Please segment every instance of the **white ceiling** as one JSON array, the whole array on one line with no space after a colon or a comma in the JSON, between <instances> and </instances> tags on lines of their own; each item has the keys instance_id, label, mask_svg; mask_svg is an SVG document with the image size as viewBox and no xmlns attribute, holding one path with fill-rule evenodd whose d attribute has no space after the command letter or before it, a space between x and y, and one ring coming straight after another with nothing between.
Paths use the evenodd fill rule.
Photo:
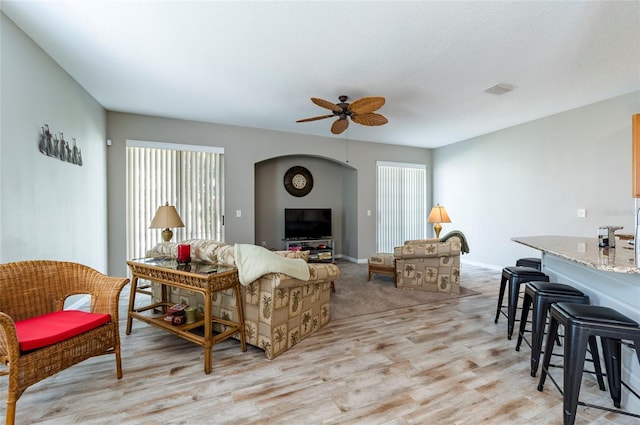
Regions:
<instances>
[{"instance_id":1,"label":"white ceiling","mask_svg":"<svg viewBox=\"0 0 640 425\"><path fill-rule=\"evenodd\" d=\"M640 90L640 1L540 1L470 2L340 1L336 2L214 1L29 1L1 0L2 10L95 98L107 110L118 111L316 135L422 147L438 147L598 101ZM351 122L348 131L336 137L330 133L331 119L296 124L295 120L330 113L308 100L316 96L336 103L342 93L354 100L363 96L384 96L387 102L379 111L390 120L384 127L366 127ZM483 90L502 82L517 86L516 90L498 97Z\"/></svg>"}]
</instances>

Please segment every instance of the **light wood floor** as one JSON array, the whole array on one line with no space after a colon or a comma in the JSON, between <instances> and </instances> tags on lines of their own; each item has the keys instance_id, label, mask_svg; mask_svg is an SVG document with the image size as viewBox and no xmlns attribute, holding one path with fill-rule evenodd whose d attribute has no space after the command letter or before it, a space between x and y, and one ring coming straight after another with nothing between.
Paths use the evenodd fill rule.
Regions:
<instances>
[{"instance_id":1,"label":"light wood floor","mask_svg":"<svg viewBox=\"0 0 640 425\"><path fill-rule=\"evenodd\" d=\"M493 323L499 275L496 271L463 265L462 283L482 294L440 303L402 309L380 314L333 321L316 334L273 361L266 360L262 351L250 346L246 353L241 353L238 340L226 341L213 347L213 373L204 375L202 348L135 321L133 334L126 336L122 325L123 379L116 380L113 356L91 359L27 389L17 404L17 424L409 424L562 424L561 395L549 380L543 392L537 392L537 380L529 376L529 348L515 352L515 341L506 340L506 321L503 316L497 325ZM638 424L638 419L579 406L577 424ZM610 401L606 393L599 392L590 380L584 379L581 398L606 404ZM6 376L0 379L0 422L5 420ZM124 295L121 321L126 318ZM562 372L556 368L552 375L560 377Z\"/></svg>"}]
</instances>

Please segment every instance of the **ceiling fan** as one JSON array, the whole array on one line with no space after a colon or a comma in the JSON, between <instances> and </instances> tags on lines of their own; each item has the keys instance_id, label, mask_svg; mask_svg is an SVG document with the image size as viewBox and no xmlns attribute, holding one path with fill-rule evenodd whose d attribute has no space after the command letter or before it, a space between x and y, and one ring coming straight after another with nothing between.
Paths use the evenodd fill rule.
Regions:
<instances>
[{"instance_id":1,"label":"ceiling fan","mask_svg":"<svg viewBox=\"0 0 640 425\"><path fill-rule=\"evenodd\" d=\"M385 104L385 97L364 97L350 103L346 103L348 96L343 95L339 97L340 103L336 104L319 98L311 98L311 101L318 106L331 110L332 114L297 120L296 122L306 122L335 117L339 118L331 125L331 132L334 134L340 134L348 127L349 123L347 117L351 117L351 120L359 124L369 126L378 126L386 124L388 121L382 114L373 113Z\"/></svg>"}]
</instances>

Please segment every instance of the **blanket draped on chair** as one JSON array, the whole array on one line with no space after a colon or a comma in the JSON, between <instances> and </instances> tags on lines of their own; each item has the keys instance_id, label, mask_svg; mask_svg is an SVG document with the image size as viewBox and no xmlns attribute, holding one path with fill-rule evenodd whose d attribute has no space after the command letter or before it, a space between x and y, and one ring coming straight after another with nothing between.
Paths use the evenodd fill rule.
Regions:
<instances>
[{"instance_id":1,"label":"blanket draped on chair","mask_svg":"<svg viewBox=\"0 0 640 425\"><path fill-rule=\"evenodd\" d=\"M453 230L440 239L441 242L446 242L449 238L454 237L458 237L461 241L461 254L465 254L470 252L469 246L466 239L465 235L460 231L456 230Z\"/></svg>"},{"instance_id":2,"label":"blanket draped on chair","mask_svg":"<svg viewBox=\"0 0 640 425\"><path fill-rule=\"evenodd\" d=\"M239 278L241 285L248 285L265 274L272 273L282 273L297 279L305 281L309 281L310 275L308 264L303 259L296 259L286 258L275 253L263 247L249 244L234 244L234 254L236 265L238 269Z\"/></svg>"}]
</instances>

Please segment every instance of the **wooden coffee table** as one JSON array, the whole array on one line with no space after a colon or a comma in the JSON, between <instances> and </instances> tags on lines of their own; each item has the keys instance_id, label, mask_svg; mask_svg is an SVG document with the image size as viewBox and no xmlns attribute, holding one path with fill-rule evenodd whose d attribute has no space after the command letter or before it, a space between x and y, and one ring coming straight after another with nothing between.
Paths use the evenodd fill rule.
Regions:
<instances>
[{"instance_id":1,"label":"wooden coffee table","mask_svg":"<svg viewBox=\"0 0 640 425\"><path fill-rule=\"evenodd\" d=\"M132 273L131 289L126 330L128 336L131 332L134 318L174 334L182 338L204 347L204 372L208 375L211 371L212 347L217 343L239 333L242 352L246 351L246 344L241 293L237 269L232 266L215 264L193 263L185 266L179 265L175 259L167 258L143 258L128 261L127 263ZM167 296L167 287L181 288L202 294L204 302L204 312L198 314L195 323L176 326L165 320L167 308L172 305ZM239 323L212 316L212 297L213 293L228 289L234 289ZM161 284L161 301L143 307L135 308L138 278L156 282ZM226 330L214 335L212 327L213 323L218 323L225 326Z\"/></svg>"}]
</instances>

